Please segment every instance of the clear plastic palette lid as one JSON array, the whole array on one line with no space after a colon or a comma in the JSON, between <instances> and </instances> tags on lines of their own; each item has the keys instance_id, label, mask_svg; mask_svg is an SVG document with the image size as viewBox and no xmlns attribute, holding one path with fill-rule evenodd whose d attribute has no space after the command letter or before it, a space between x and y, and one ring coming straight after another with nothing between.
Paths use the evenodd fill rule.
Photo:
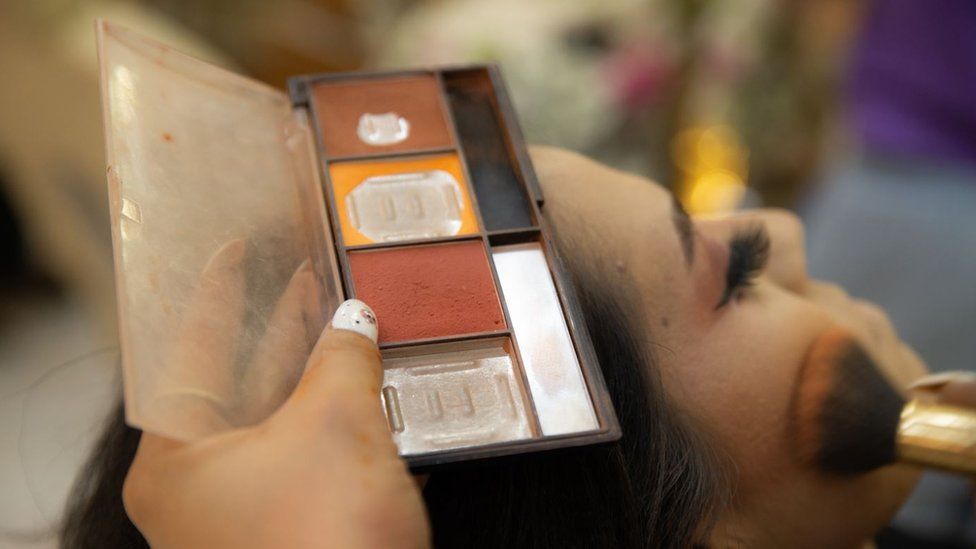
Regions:
<instances>
[{"instance_id":1,"label":"clear plastic palette lid","mask_svg":"<svg viewBox=\"0 0 976 549\"><path fill-rule=\"evenodd\" d=\"M285 93L201 62L115 25L97 23L108 162L108 174L127 417L133 426L185 441L261 420L274 411L293 389L318 334L341 299L322 194L318 184L309 127L303 111L294 111Z\"/></svg>"}]
</instances>

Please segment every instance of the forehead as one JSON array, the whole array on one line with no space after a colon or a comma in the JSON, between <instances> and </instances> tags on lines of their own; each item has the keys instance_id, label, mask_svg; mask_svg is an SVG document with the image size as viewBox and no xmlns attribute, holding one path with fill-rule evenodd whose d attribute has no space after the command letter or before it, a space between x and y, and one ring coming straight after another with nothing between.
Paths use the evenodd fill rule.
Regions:
<instances>
[{"instance_id":1,"label":"forehead","mask_svg":"<svg viewBox=\"0 0 976 549\"><path fill-rule=\"evenodd\" d=\"M610 277L625 275L638 284L659 283L683 262L672 218L672 196L670 192L647 179L615 170L579 155L558 149L536 148L531 153L546 199L545 211L554 228L568 261L583 265L597 276Z\"/></svg>"}]
</instances>

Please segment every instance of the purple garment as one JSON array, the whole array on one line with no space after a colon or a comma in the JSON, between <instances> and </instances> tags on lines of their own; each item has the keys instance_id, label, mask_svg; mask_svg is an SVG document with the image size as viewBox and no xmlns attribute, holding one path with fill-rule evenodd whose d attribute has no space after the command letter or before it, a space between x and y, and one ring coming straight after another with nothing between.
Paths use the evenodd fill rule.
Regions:
<instances>
[{"instance_id":1,"label":"purple garment","mask_svg":"<svg viewBox=\"0 0 976 549\"><path fill-rule=\"evenodd\" d=\"M976 163L976 0L877 0L868 8L859 42L854 53L851 95L850 97L855 126L865 148L873 151Z\"/></svg>"}]
</instances>

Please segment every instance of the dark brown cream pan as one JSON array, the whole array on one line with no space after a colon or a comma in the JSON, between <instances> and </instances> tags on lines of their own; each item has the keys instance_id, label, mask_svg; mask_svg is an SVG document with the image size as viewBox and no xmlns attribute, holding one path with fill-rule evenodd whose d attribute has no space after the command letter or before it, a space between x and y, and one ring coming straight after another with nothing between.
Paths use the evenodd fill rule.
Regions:
<instances>
[{"instance_id":1,"label":"dark brown cream pan","mask_svg":"<svg viewBox=\"0 0 976 549\"><path fill-rule=\"evenodd\" d=\"M291 89L296 106L309 106L318 143L327 207L336 244L336 258L346 296L360 298L373 308L380 322L380 344L384 358L383 406L400 452L414 465L593 443L619 437L616 422L568 281L551 246L540 213L542 198L496 69L481 66L435 71L312 76L293 79Z\"/></svg>"}]
</instances>

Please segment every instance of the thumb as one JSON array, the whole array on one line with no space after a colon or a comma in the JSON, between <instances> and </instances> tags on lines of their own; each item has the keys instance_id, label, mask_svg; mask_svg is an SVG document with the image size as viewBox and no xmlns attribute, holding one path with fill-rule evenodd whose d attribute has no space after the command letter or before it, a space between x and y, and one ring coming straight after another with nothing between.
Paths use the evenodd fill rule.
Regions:
<instances>
[{"instance_id":1,"label":"thumb","mask_svg":"<svg viewBox=\"0 0 976 549\"><path fill-rule=\"evenodd\" d=\"M321 334L307 362L304 374L282 410L295 410L306 417L316 417L329 422L342 421L375 423L387 430L385 417L382 412L379 396L382 380L382 360L377 344L378 325L376 318L369 306L361 301L353 299L344 302L339 306L330 324Z\"/></svg>"},{"instance_id":2,"label":"thumb","mask_svg":"<svg viewBox=\"0 0 976 549\"><path fill-rule=\"evenodd\" d=\"M967 371L949 371L930 375L915 381L909 388L916 391L927 392L935 396L936 401L943 404L972 408L976 408L976 373Z\"/></svg>"},{"instance_id":3,"label":"thumb","mask_svg":"<svg viewBox=\"0 0 976 549\"><path fill-rule=\"evenodd\" d=\"M976 408L976 381L971 380L964 380L952 381L946 384L939 396L939 400L941 403L970 408Z\"/></svg>"}]
</instances>

